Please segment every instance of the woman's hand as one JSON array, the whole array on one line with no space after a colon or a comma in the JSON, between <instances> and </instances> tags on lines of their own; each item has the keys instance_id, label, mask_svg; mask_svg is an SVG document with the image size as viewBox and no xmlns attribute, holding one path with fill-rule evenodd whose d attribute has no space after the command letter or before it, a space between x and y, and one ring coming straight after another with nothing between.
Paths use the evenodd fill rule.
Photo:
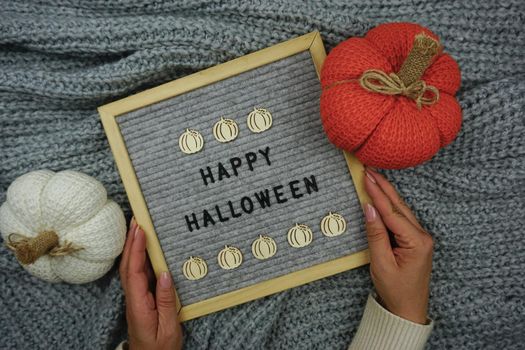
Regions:
<instances>
[{"instance_id":1,"label":"woman's hand","mask_svg":"<svg viewBox=\"0 0 525 350\"><path fill-rule=\"evenodd\" d=\"M156 283L155 296L149 289L149 281L154 282L154 277L146 255L146 240L144 232L136 223L134 219L132 219L123 253L119 271L126 300L126 315L128 326L128 341L130 350L143 349L151 350L158 349L181 349L183 340L181 326L177 316L176 299L172 279L168 272L162 273Z\"/></svg>"},{"instance_id":2,"label":"woman's hand","mask_svg":"<svg viewBox=\"0 0 525 350\"><path fill-rule=\"evenodd\" d=\"M410 209L400 197L392 185L381 175L367 167L365 171L365 188L374 204L364 204L371 262L370 267L372 279L381 303L387 310L400 317L416 323L426 324L428 307L430 277L432 266L432 256L433 244L431 236L423 229ZM389 230L393 236L393 247L389 237Z\"/></svg>"}]
</instances>

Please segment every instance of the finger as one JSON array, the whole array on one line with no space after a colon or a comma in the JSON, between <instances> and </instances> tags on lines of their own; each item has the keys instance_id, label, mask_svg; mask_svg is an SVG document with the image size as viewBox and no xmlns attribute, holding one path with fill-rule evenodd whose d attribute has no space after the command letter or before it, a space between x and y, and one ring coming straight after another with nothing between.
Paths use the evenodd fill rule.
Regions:
<instances>
[{"instance_id":1,"label":"finger","mask_svg":"<svg viewBox=\"0 0 525 350\"><path fill-rule=\"evenodd\" d=\"M371 261L371 263L380 266L388 266L395 264L395 260L387 230L382 220L377 211L372 204L366 203L364 207L366 222L367 237L368 241Z\"/></svg>"},{"instance_id":2,"label":"finger","mask_svg":"<svg viewBox=\"0 0 525 350\"><path fill-rule=\"evenodd\" d=\"M149 289L148 281L145 264L146 260L146 241L144 231L136 224L133 240L129 252L129 264L126 279L126 317L128 322L128 326L136 332L148 333L154 336L159 328L157 323L158 319L157 312L153 295Z\"/></svg>"},{"instance_id":3,"label":"finger","mask_svg":"<svg viewBox=\"0 0 525 350\"><path fill-rule=\"evenodd\" d=\"M182 332L178 316L175 291L172 278L169 272L162 272L157 280L156 293L156 302L158 313L158 325L159 323L158 337L182 337Z\"/></svg>"},{"instance_id":4,"label":"finger","mask_svg":"<svg viewBox=\"0 0 525 350\"><path fill-rule=\"evenodd\" d=\"M129 264L127 272L127 297L129 294L130 301L134 304L143 302L149 291L148 284L148 280L145 268L146 258L146 250L145 252L146 245L144 231L137 226L134 235L133 241L129 253Z\"/></svg>"},{"instance_id":5,"label":"finger","mask_svg":"<svg viewBox=\"0 0 525 350\"><path fill-rule=\"evenodd\" d=\"M417 241L420 240L419 234L420 229L413 225L396 206L394 206L388 197L378 185L374 177L369 172L365 171L365 188L378 212L387 228L393 232L397 244L401 247L405 247L410 248L417 244Z\"/></svg>"},{"instance_id":6,"label":"finger","mask_svg":"<svg viewBox=\"0 0 525 350\"><path fill-rule=\"evenodd\" d=\"M413 212L399 194L391 183L381 174L367 167L367 171L371 174L376 181L378 185L383 191L394 205L405 215L410 222L422 230L423 230L419 222Z\"/></svg>"},{"instance_id":7,"label":"finger","mask_svg":"<svg viewBox=\"0 0 525 350\"><path fill-rule=\"evenodd\" d=\"M147 257L146 260L146 264L145 268L148 281L150 288L150 290L155 290L156 285L156 281L155 274L152 267L149 257Z\"/></svg>"},{"instance_id":8,"label":"finger","mask_svg":"<svg viewBox=\"0 0 525 350\"><path fill-rule=\"evenodd\" d=\"M134 217L131 220L125 244L121 258L119 269L119 272L123 289L126 290L126 284L127 274L129 262L129 252L132 244L135 231L137 226Z\"/></svg>"},{"instance_id":9,"label":"finger","mask_svg":"<svg viewBox=\"0 0 525 350\"><path fill-rule=\"evenodd\" d=\"M129 253L129 260L128 273L145 273L146 253L146 241L144 231L137 225L134 235L133 241Z\"/></svg>"},{"instance_id":10,"label":"finger","mask_svg":"<svg viewBox=\"0 0 525 350\"><path fill-rule=\"evenodd\" d=\"M134 217L132 217L127 234L125 245L122 253L121 260L121 268L123 268L126 272L129 261L129 251L130 251L134 236L135 232L137 226Z\"/></svg>"}]
</instances>

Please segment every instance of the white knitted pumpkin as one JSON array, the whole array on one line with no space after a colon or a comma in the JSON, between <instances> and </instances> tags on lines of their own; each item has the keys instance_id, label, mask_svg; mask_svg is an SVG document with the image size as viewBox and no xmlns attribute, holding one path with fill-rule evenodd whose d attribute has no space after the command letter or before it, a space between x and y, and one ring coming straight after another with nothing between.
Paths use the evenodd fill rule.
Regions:
<instances>
[{"instance_id":1,"label":"white knitted pumpkin","mask_svg":"<svg viewBox=\"0 0 525 350\"><path fill-rule=\"evenodd\" d=\"M49 282L86 283L97 279L104 275L112 266L115 258L121 253L125 241L126 223L122 210L115 202L108 200L106 191L102 184L90 176L74 171L64 171L56 173L48 170L41 170L28 173L16 179L8 188L6 201L0 208L0 230L5 244L14 246L25 240L27 244L41 243L43 235L55 237L56 243L49 244L47 240L44 254L32 259L27 260L15 249L16 256L26 270L33 275Z\"/></svg>"}]
</instances>

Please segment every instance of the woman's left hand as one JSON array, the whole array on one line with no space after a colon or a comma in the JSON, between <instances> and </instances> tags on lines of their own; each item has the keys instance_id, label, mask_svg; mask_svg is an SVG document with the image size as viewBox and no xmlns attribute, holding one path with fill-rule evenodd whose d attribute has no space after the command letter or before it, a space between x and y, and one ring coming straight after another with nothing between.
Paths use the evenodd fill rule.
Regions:
<instances>
[{"instance_id":1,"label":"woman's left hand","mask_svg":"<svg viewBox=\"0 0 525 350\"><path fill-rule=\"evenodd\" d=\"M119 269L122 285L125 293L126 303L126 316L128 325L129 349L133 350L140 349L181 349L183 340L182 329L177 314L175 293L172 279L169 272L163 272L157 281L154 295L149 288L149 281L154 278L146 256L146 238L144 232L132 218Z\"/></svg>"}]
</instances>

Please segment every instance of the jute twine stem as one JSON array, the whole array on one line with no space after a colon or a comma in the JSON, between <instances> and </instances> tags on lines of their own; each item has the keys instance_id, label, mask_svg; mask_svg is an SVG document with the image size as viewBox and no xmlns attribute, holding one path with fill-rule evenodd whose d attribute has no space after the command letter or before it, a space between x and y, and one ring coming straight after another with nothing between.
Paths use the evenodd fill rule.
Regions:
<instances>
[{"instance_id":1,"label":"jute twine stem","mask_svg":"<svg viewBox=\"0 0 525 350\"><path fill-rule=\"evenodd\" d=\"M388 74L383 71L375 69L371 69L364 72L358 80L354 79L338 81L325 88L328 89L334 86L350 82L359 82L362 87L368 91L388 95L401 95L413 99L420 110L423 105L431 105L435 103L439 100L439 91L436 87L428 85L421 79L425 71L431 64L435 57L441 52L442 48L438 41L423 33L421 33L415 36L414 43L412 48L397 74L392 72Z\"/></svg>"},{"instance_id":2,"label":"jute twine stem","mask_svg":"<svg viewBox=\"0 0 525 350\"><path fill-rule=\"evenodd\" d=\"M33 237L28 237L18 233L13 233L8 236L8 241L5 245L14 252L16 257L21 264L33 264L37 259L46 254L52 256L64 256L82 249L82 247L76 246L69 242L59 245L59 237L54 231L44 231Z\"/></svg>"},{"instance_id":3,"label":"jute twine stem","mask_svg":"<svg viewBox=\"0 0 525 350\"><path fill-rule=\"evenodd\" d=\"M421 33L415 36L413 47L406 58L397 74L398 76L405 86L409 86L419 81L423 75L425 71L431 64L435 56L441 52L441 46L438 41L423 33Z\"/></svg>"}]
</instances>

